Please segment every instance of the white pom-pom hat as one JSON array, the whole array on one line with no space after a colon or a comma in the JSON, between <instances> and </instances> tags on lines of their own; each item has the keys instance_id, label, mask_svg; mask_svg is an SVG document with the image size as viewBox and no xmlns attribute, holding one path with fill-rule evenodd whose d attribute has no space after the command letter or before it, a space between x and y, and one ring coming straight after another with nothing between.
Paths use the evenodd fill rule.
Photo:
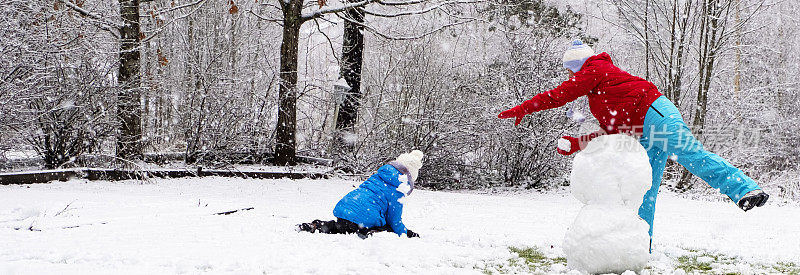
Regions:
<instances>
[{"instance_id":1,"label":"white pom-pom hat","mask_svg":"<svg viewBox=\"0 0 800 275\"><path fill-rule=\"evenodd\" d=\"M407 168L412 179L415 182L418 177L419 170L422 166L422 159L424 156L423 152L419 150L413 150L412 152L399 155L395 161L401 164Z\"/></svg>"},{"instance_id":2,"label":"white pom-pom hat","mask_svg":"<svg viewBox=\"0 0 800 275\"><path fill-rule=\"evenodd\" d=\"M592 48L585 44L580 40L574 40L569 48L565 52L563 58L563 63L565 68L569 69L576 74L580 70L587 59L595 54Z\"/></svg>"}]
</instances>

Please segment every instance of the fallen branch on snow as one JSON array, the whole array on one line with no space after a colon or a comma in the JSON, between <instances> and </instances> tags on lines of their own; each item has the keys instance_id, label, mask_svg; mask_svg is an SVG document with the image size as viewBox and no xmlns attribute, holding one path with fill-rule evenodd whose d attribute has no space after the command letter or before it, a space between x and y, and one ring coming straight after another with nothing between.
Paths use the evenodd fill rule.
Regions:
<instances>
[{"instance_id":1,"label":"fallen branch on snow","mask_svg":"<svg viewBox=\"0 0 800 275\"><path fill-rule=\"evenodd\" d=\"M253 207L248 207L250 208L244 208L236 210L221 212L213 214L216 215L229 215L233 213L235 213L241 211L246 211L254 209Z\"/></svg>"}]
</instances>

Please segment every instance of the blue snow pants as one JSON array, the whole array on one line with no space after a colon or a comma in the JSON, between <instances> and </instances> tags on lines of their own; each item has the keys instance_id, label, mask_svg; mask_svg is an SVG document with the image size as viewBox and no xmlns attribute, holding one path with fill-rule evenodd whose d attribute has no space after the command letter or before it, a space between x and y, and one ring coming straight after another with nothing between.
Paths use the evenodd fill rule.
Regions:
<instances>
[{"instance_id":1,"label":"blue snow pants","mask_svg":"<svg viewBox=\"0 0 800 275\"><path fill-rule=\"evenodd\" d=\"M638 213L650 226L649 233L652 239L655 207L656 199L668 156L674 155L673 159L686 168L693 174L699 177L712 187L718 189L722 194L726 195L735 203L748 192L760 188L751 178L719 156L705 150L702 145L692 134L675 105L666 96L662 96L653 102L646 115L643 127L643 135L640 140L647 152L652 169L652 187L646 193L642 204L639 209Z\"/></svg>"}]
</instances>

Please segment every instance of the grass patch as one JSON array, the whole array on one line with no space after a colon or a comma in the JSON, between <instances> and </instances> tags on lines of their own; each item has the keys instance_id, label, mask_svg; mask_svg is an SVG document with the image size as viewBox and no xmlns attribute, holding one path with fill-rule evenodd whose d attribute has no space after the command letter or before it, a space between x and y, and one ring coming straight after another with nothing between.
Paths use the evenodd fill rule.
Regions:
<instances>
[{"instance_id":1,"label":"grass patch","mask_svg":"<svg viewBox=\"0 0 800 275\"><path fill-rule=\"evenodd\" d=\"M520 248L514 247L510 247L509 250L514 253L518 254L520 258L524 259L529 264L536 264L543 263L547 260L550 260L544 254L534 247Z\"/></svg>"},{"instance_id":2,"label":"grass patch","mask_svg":"<svg viewBox=\"0 0 800 275\"><path fill-rule=\"evenodd\" d=\"M778 262L771 268L778 272L783 274L796 275L800 275L800 265L797 264L792 262Z\"/></svg>"},{"instance_id":3,"label":"grass patch","mask_svg":"<svg viewBox=\"0 0 800 275\"><path fill-rule=\"evenodd\" d=\"M666 261L670 265L648 265L645 269L651 274L658 274L671 273L676 269L680 269L689 274L723 274L727 275L742 274L779 274L800 275L800 264L792 262L779 262L772 264L758 264L748 263L734 256L703 250L686 249L676 255L667 255L668 259L662 259L662 264ZM539 247L509 247L512 256L504 261L500 260L494 262L476 265L474 269L479 270L486 274L562 274L569 271L566 267L567 261L565 257L548 257Z\"/></svg>"},{"instance_id":4,"label":"grass patch","mask_svg":"<svg viewBox=\"0 0 800 275\"><path fill-rule=\"evenodd\" d=\"M728 275L739 274L779 274L800 275L800 264L792 262L779 262L772 264L750 263L736 257L702 250L686 249L686 253L680 253L683 255L676 257L671 257L675 262L674 268L683 270L688 274L724 274ZM671 270L655 269L651 269L655 274L669 272Z\"/></svg>"},{"instance_id":5,"label":"grass patch","mask_svg":"<svg viewBox=\"0 0 800 275\"><path fill-rule=\"evenodd\" d=\"M543 274L548 274L553 264L562 264L566 265L566 258L562 257L549 258L536 247L509 247L509 251L518 256L507 259L508 264L493 264L482 269L483 274L505 274L520 273Z\"/></svg>"},{"instance_id":6,"label":"grass patch","mask_svg":"<svg viewBox=\"0 0 800 275\"><path fill-rule=\"evenodd\" d=\"M713 264L717 264L718 267L735 265L738 261L737 257L732 257L722 254L714 254L712 253L694 250L689 250L690 254L678 257L678 266L675 268L682 269L688 273L715 274L739 274L737 273L732 273L719 270L713 270L715 269Z\"/></svg>"},{"instance_id":7,"label":"grass patch","mask_svg":"<svg viewBox=\"0 0 800 275\"><path fill-rule=\"evenodd\" d=\"M564 257L555 257L557 258L553 258L553 263L558 263L566 265L567 263L567 259Z\"/></svg>"},{"instance_id":8,"label":"grass patch","mask_svg":"<svg viewBox=\"0 0 800 275\"><path fill-rule=\"evenodd\" d=\"M696 271L709 271L713 269L711 266L711 262L702 262L698 260L698 256L680 256L678 259L679 264L678 264L677 268L682 269L688 273Z\"/></svg>"},{"instance_id":9,"label":"grass patch","mask_svg":"<svg viewBox=\"0 0 800 275\"><path fill-rule=\"evenodd\" d=\"M740 274L736 265L742 263L740 259L728 255L708 252L706 251L688 249L689 254L680 256L677 259L677 264L676 269L681 269L691 274L722 274L729 275ZM752 264L744 263L754 268L758 268Z\"/></svg>"}]
</instances>

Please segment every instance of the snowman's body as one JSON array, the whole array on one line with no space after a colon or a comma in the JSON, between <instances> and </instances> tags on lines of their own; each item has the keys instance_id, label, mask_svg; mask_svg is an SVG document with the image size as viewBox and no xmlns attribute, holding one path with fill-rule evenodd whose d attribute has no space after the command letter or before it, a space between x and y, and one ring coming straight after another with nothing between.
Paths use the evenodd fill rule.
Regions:
<instances>
[{"instance_id":1,"label":"snowman's body","mask_svg":"<svg viewBox=\"0 0 800 275\"><path fill-rule=\"evenodd\" d=\"M644 195L651 185L651 167L645 150L634 138L624 135L606 135L592 140L582 152L578 153L574 160L571 176L572 193L580 201L585 204L568 230L565 237L564 248L570 268L593 274L602 273L621 273L627 270L639 272L645 267L649 258L650 237L648 233L649 225L638 216L638 209L642 203Z\"/></svg>"}]
</instances>

